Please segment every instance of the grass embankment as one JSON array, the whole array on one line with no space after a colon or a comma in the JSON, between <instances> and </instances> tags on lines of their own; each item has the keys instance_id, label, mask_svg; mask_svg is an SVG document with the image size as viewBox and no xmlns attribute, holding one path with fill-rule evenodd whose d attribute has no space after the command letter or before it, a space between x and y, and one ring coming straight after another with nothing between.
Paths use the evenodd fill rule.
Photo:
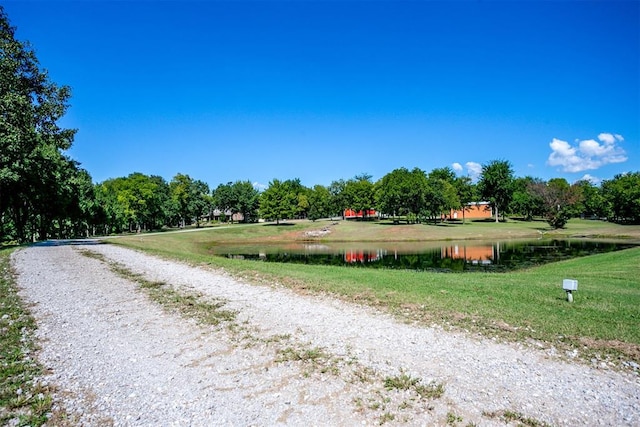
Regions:
<instances>
[{"instance_id":1,"label":"grass embankment","mask_svg":"<svg viewBox=\"0 0 640 427\"><path fill-rule=\"evenodd\" d=\"M552 231L542 222L475 223L439 225L395 225L383 223L342 222L334 226L331 222L303 222L278 227L271 225L254 225L215 229L194 233L170 233L117 239L118 243L189 262L220 267L251 281L274 282L305 292L329 293L344 299L383 308L412 321L454 327L518 342L534 341L548 347L552 345L563 351L577 349L580 356L590 358L640 362L640 248L580 258L509 273L440 273L252 262L213 257L208 254L208 248L219 243L284 242L306 240L305 231L330 227L332 233L319 239L326 242L373 241L408 241L525 238L544 235L556 237L593 237L626 238L635 242L640 241L640 226L623 226L595 221L574 221L563 230ZM568 303L561 284L563 278L579 279L579 288L572 303Z\"/></svg>"},{"instance_id":2,"label":"grass embankment","mask_svg":"<svg viewBox=\"0 0 640 427\"><path fill-rule=\"evenodd\" d=\"M17 289L10 265L10 249L0 249L0 425L37 426L44 424L47 420L52 407L52 401L49 388L38 383L38 378L43 372L42 368L34 358L36 347L33 335L36 327L34 319L28 312L18 295Z\"/></svg>"}]
</instances>

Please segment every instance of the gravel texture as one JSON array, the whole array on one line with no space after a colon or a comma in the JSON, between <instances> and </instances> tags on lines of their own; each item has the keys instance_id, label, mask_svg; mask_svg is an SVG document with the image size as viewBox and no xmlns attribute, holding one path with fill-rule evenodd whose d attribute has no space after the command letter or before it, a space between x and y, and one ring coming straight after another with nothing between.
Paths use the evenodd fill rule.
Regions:
<instances>
[{"instance_id":1,"label":"gravel texture","mask_svg":"<svg viewBox=\"0 0 640 427\"><path fill-rule=\"evenodd\" d=\"M518 425L523 422L562 426L640 426L640 376L569 361L521 344L505 345L492 340L402 323L381 312L324 297L301 295L276 285L251 285L234 279L222 272L161 259L113 245L87 244L36 246L19 250L12 255L22 296L29 303L39 326L37 336L42 347L39 358L49 372L46 381L55 386L54 407L66 413L69 425L161 426L388 425ZM150 281L161 281L176 290L224 303L223 309L237 312L235 319L207 326L153 301L136 280L113 271L114 262ZM394 388L390 378L412 380L406 390ZM424 395L424 390L441 385L445 391L440 397ZM101 255L86 257L86 251Z\"/></svg>"}]
</instances>

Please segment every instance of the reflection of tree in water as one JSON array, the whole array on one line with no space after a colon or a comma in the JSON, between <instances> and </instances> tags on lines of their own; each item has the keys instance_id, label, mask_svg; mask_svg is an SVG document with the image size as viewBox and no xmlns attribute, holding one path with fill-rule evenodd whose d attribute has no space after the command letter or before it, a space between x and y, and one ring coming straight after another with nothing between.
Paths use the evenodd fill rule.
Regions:
<instances>
[{"instance_id":1,"label":"reflection of tree in water","mask_svg":"<svg viewBox=\"0 0 640 427\"><path fill-rule=\"evenodd\" d=\"M537 240L533 241L520 241L498 242L494 244L446 244L441 247L430 247L421 252L412 251L406 254L399 250L377 249L333 249L324 245L321 251L297 251L288 249L277 252L276 246L273 253L263 250L259 252L226 254L224 256L249 260L260 260L268 262L294 263L372 268L401 269L424 271L453 272L505 272L572 258L624 249L635 246L630 244L622 244L613 242L564 240Z\"/></svg>"}]
</instances>

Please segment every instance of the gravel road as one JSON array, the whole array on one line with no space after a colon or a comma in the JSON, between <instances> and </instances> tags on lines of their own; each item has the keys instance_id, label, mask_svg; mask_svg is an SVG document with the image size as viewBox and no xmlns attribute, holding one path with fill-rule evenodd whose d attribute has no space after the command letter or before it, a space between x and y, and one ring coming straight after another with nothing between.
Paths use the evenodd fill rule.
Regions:
<instances>
[{"instance_id":1,"label":"gravel road","mask_svg":"<svg viewBox=\"0 0 640 427\"><path fill-rule=\"evenodd\" d=\"M42 349L38 357L49 373L45 380L56 387L55 406L68 414L69 424L87 426L142 426L409 425L518 425L523 422L563 426L640 426L640 376L563 360L546 352L521 345L506 345L487 339L402 323L385 314L325 297L300 295L277 285L249 285L218 271L164 260L111 244L78 244L54 246L35 246L17 251L12 255L22 297L32 305ZM160 282L183 294L197 294L201 300L216 301L236 316L217 325L204 325L154 301L133 274L152 282ZM114 262L130 273L128 278L113 269Z\"/></svg>"}]
</instances>

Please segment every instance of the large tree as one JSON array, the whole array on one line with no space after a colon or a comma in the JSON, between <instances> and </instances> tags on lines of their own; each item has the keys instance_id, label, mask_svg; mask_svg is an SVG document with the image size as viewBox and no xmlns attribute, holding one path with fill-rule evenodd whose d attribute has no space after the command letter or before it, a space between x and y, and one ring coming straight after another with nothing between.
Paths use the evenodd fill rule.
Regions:
<instances>
[{"instance_id":1,"label":"large tree","mask_svg":"<svg viewBox=\"0 0 640 427\"><path fill-rule=\"evenodd\" d=\"M443 214L448 214L453 209L457 209L462 205L456 184L456 179L455 172L449 167L448 167L434 169L428 174L427 181L432 190L438 193L437 199L441 200L441 206L436 208L435 204L432 204L432 212L443 218Z\"/></svg>"},{"instance_id":2,"label":"large tree","mask_svg":"<svg viewBox=\"0 0 640 427\"><path fill-rule=\"evenodd\" d=\"M461 204L454 182L455 177L443 172L448 168L443 169L436 169L427 175L427 192L425 198L425 206L423 211L423 215L432 218L435 223L451 210L460 206Z\"/></svg>"},{"instance_id":3,"label":"large tree","mask_svg":"<svg viewBox=\"0 0 640 427\"><path fill-rule=\"evenodd\" d=\"M240 213L244 222L252 222L257 220L258 214L260 193L254 187L250 181L237 181L233 183L221 184L213 191L213 202L214 206L223 212L230 211L233 219L233 214Z\"/></svg>"},{"instance_id":4,"label":"large tree","mask_svg":"<svg viewBox=\"0 0 640 427\"><path fill-rule=\"evenodd\" d=\"M88 237L96 234L97 231L96 226L104 221L104 211L98 203L96 197L95 188L91 177L87 171L80 169L71 181L71 185L73 189L73 197L78 201L71 204L77 209L71 212L71 221L74 227L74 235Z\"/></svg>"},{"instance_id":5,"label":"large tree","mask_svg":"<svg viewBox=\"0 0 640 427\"><path fill-rule=\"evenodd\" d=\"M580 212L583 217L588 218L608 218L611 214L611 205L605 198L601 189L588 180L581 180L575 183L581 194L581 207Z\"/></svg>"},{"instance_id":6,"label":"large tree","mask_svg":"<svg viewBox=\"0 0 640 427\"><path fill-rule=\"evenodd\" d=\"M29 199L32 215L32 224L38 229L38 239L44 239L51 237L63 238L77 236L77 222L82 221L85 213L81 212L90 202L85 198L92 197L90 178L87 172L79 169L77 163L64 156L59 155L54 149L49 154L41 160L39 170L32 175L31 188L32 192Z\"/></svg>"},{"instance_id":7,"label":"large tree","mask_svg":"<svg viewBox=\"0 0 640 427\"><path fill-rule=\"evenodd\" d=\"M528 176L527 177L514 179L512 199L510 205L510 212L522 215L526 221L531 221L535 215L544 215L543 201L540 196L535 190L536 186L543 183L541 179Z\"/></svg>"},{"instance_id":8,"label":"large tree","mask_svg":"<svg viewBox=\"0 0 640 427\"><path fill-rule=\"evenodd\" d=\"M15 28L11 26L4 9L0 7L0 233L9 233L22 241L32 238L46 238L50 228L46 221L51 220L49 203L57 198L57 192L66 185L65 181L74 175L73 169L78 166L64 155L64 151L70 148L76 131L62 128L57 124L67 111L71 88L67 86L59 86L49 80L46 70L42 69L31 46L27 43L22 43L15 38ZM55 214L56 219L63 218L70 207L58 204ZM39 228L39 235L33 232Z\"/></svg>"},{"instance_id":9,"label":"large tree","mask_svg":"<svg viewBox=\"0 0 640 427\"><path fill-rule=\"evenodd\" d=\"M275 220L278 225L281 220L295 217L298 211L298 195L292 187L289 182L283 182L277 179L270 182L268 187L260 196L260 213L262 217L268 220Z\"/></svg>"},{"instance_id":10,"label":"large tree","mask_svg":"<svg viewBox=\"0 0 640 427\"><path fill-rule=\"evenodd\" d=\"M511 200L513 193L513 182L514 178L512 166L509 161L503 160L494 160L482 166L482 170L481 177L478 183L478 190L482 198L490 203L495 213L495 221L499 222L499 213L507 209Z\"/></svg>"},{"instance_id":11,"label":"large tree","mask_svg":"<svg viewBox=\"0 0 640 427\"><path fill-rule=\"evenodd\" d=\"M233 182L229 182L225 184L219 184L216 188L212 193L212 200L213 206L225 215L226 215L226 212L231 212L231 222L233 222L233 212L232 210L235 205L235 197L233 189Z\"/></svg>"},{"instance_id":12,"label":"large tree","mask_svg":"<svg viewBox=\"0 0 640 427\"><path fill-rule=\"evenodd\" d=\"M455 178L453 185L456 191L460 205L459 208L461 209L463 216L463 225L465 222L465 214L467 209L469 209L471 202L478 202L477 195L477 191L476 187L469 176L463 176Z\"/></svg>"},{"instance_id":13,"label":"large tree","mask_svg":"<svg viewBox=\"0 0 640 427\"><path fill-rule=\"evenodd\" d=\"M640 172L632 172L634 173L618 174L611 180L607 180L602 183L602 192L604 197L612 208L613 220L620 222L640 223Z\"/></svg>"},{"instance_id":14,"label":"large tree","mask_svg":"<svg viewBox=\"0 0 640 427\"><path fill-rule=\"evenodd\" d=\"M579 186L575 185L571 185L563 178L555 178L545 182L534 182L529 185L530 190L534 193L536 198L540 200L543 211L548 223L554 228L563 228L568 220L573 216L577 215L581 200L582 193Z\"/></svg>"},{"instance_id":15,"label":"large tree","mask_svg":"<svg viewBox=\"0 0 640 427\"><path fill-rule=\"evenodd\" d=\"M343 192L345 205L343 209L348 208L352 209L357 212L362 210L363 217L367 217L367 212L375 207L375 188L373 183L369 174L361 174L356 176L352 179L346 182Z\"/></svg>"},{"instance_id":16,"label":"large tree","mask_svg":"<svg viewBox=\"0 0 640 427\"><path fill-rule=\"evenodd\" d=\"M253 222L258 220L259 200L260 194L250 181L246 180L247 181L236 181L233 185L233 192L235 196L235 210L241 214L244 222Z\"/></svg>"},{"instance_id":17,"label":"large tree","mask_svg":"<svg viewBox=\"0 0 640 427\"><path fill-rule=\"evenodd\" d=\"M105 233L128 231L137 232L158 228L166 222L169 200L169 187L165 180L158 176L150 176L137 172L125 177L106 180L96 186L96 198L104 210L105 223L104 228Z\"/></svg>"},{"instance_id":18,"label":"large tree","mask_svg":"<svg viewBox=\"0 0 640 427\"><path fill-rule=\"evenodd\" d=\"M347 206L344 190L347 182L343 179L332 181L328 188L330 195L329 208L331 216L335 215L340 216L344 218L344 211Z\"/></svg>"},{"instance_id":19,"label":"large tree","mask_svg":"<svg viewBox=\"0 0 640 427\"><path fill-rule=\"evenodd\" d=\"M331 213L330 200L331 202L331 193L327 187L320 185L315 185L308 193L308 200L309 206L307 218L314 221L321 218L329 216Z\"/></svg>"},{"instance_id":20,"label":"large tree","mask_svg":"<svg viewBox=\"0 0 640 427\"><path fill-rule=\"evenodd\" d=\"M207 184L199 180L195 180L188 175L178 173L169 184L171 199L177 209L180 220L180 225L183 227L194 222L199 228L200 218L207 211L209 188Z\"/></svg>"},{"instance_id":21,"label":"large tree","mask_svg":"<svg viewBox=\"0 0 640 427\"><path fill-rule=\"evenodd\" d=\"M411 217L416 218L425 206L427 190L427 177L424 171L416 167L411 171L405 168L399 168L387 174L377 183L376 190L376 199L379 210L383 213L394 215L406 215L409 222Z\"/></svg>"},{"instance_id":22,"label":"large tree","mask_svg":"<svg viewBox=\"0 0 640 427\"><path fill-rule=\"evenodd\" d=\"M455 173L452 168L448 167L444 167L442 168L435 168L428 174L430 179L440 179L452 184L455 182L456 177Z\"/></svg>"},{"instance_id":23,"label":"large tree","mask_svg":"<svg viewBox=\"0 0 640 427\"><path fill-rule=\"evenodd\" d=\"M301 181L298 177L294 179L289 179L281 183L290 193L295 195L295 205L296 205L294 214L291 216L294 218L304 218L307 216L309 207L308 195L309 189L302 185Z\"/></svg>"},{"instance_id":24,"label":"large tree","mask_svg":"<svg viewBox=\"0 0 640 427\"><path fill-rule=\"evenodd\" d=\"M99 234L108 235L112 233L118 233L122 231L125 223L125 215L124 208L119 202L117 189L119 182L122 178L117 179L109 179L95 185L94 190L97 205L100 206L99 218L97 222L100 229Z\"/></svg>"}]
</instances>

